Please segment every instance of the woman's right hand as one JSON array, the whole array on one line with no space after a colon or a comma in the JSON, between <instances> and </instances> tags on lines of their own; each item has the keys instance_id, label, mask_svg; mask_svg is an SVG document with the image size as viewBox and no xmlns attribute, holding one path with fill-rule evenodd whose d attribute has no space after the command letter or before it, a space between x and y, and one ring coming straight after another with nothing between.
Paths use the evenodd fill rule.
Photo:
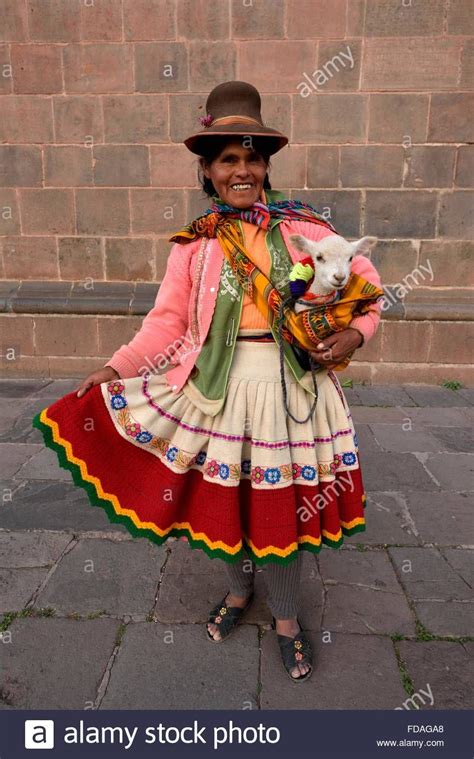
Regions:
<instances>
[{"instance_id":1,"label":"woman's right hand","mask_svg":"<svg viewBox=\"0 0 474 759\"><path fill-rule=\"evenodd\" d=\"M115 379L120 379L120 375L110 366L106 366L92 373L87 377L86 377L78 388L77 397L82 397L92 386Z\"/></svg>"}]
</instances>

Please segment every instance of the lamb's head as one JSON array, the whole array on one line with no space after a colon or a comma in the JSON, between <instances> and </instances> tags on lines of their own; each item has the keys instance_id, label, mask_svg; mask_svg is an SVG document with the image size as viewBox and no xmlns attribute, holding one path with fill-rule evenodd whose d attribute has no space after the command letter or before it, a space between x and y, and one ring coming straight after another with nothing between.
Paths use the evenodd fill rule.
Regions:
<instances>
[{"instance_id":1,"label":"lamb's head","mask_svg":"<svg viewBox=\"0 0 474 759\"><path fill-rule=\"evenodd\" d=\"M313 266L315 273L315 277L310 289L315 294L327 294L335 289L340 290L346 286L351 270L351 263L354 256L368 253L376 243L378 238L367 236L353 242L349 242L339 235L329 235L316 242L298 234L291 234L288 239L296 249L309 255L313 260Z\"/></svg>"}]
</instances>

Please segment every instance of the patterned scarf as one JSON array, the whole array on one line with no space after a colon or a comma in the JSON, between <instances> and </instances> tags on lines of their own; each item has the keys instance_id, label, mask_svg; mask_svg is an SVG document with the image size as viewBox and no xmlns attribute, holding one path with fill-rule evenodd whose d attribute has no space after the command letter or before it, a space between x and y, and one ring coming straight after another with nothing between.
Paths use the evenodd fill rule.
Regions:
<instances>
[{"instance_id":1,"label":"patterned scarf","mask_svg":"<svg viewBox=\"0 0 474 759\"><path fill-rule=\"evenodd\" d=\"M251 207L243 209L236 208L222 202L217 195L212 195L213 204L205 212L170 238L170 241L183 242L189 242L201 236L216 237L219 220L223 218L230 219L240 219L268 230L271 219L282 220L306 221L320 224L337 233L332 224L323 217L313 206L298 200L272 200L266 204L260 200L255 202Z\"/></svg>"}]
</instances>

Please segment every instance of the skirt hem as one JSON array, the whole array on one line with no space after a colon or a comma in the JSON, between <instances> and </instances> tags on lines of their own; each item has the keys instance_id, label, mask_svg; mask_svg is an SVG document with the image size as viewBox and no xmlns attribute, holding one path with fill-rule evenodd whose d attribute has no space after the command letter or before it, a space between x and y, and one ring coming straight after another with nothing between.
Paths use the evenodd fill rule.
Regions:
<instances>
[{"instance_id":1,"label":"skirt hem","mask_svg":"<svg viewBox=\"0 0 474 759\"><path fill-rule=\"evenodd\" d=\"M56 453L60 467L70 472L75 485L84 489L92 506L98 506L104 509L110 522L122 524L134 538L143 537L161 546L171 537L186 537L191 548L203 550L210 558L218 558L232 565L249 556L254 563L261 566L268 563L287 565L296 559L299 551L303 550L318 554L323 545L333 549L338 549L344 544L344 536L349 536L366 530L365 520L359 517L360 523L349 528L342 525L340 529L341 535L335 540L323 534L318 542L300 540L297 547L285 556L280 556L269 549L265 556L259 556L248 541L244 539L241 546L234 551L216 547L211 547L202 539L198 538L191 528L183 527L172 527L163 535L157 535L153 530L137 526L130 515L116 513L112 501L100 496L93 481L87 479L83 473L80 460L74 461L72 451L69 459L66 446L70 444L66 441L65 445L55 439L52 427L41 418L48 409L44 409L32 418L32 426L41 432L46 446ZM365 509L365 497L363 503Z\"/></svg>"}]
</instances>

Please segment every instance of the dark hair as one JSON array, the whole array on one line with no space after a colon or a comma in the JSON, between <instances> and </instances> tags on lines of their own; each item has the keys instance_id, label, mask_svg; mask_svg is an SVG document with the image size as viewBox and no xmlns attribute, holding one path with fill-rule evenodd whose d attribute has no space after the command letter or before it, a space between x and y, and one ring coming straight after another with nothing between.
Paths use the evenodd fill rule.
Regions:
<instances>
[{"instance_id":1,"label":"dark hair","mask_svg":"<svg viewBox=\"0 0 474 759\"><path fill-rule=\"evenodd\" d=\"M234 136L226 135L219 136L217 134L213 140L203 140L198 166L198 180L202 187L204 193L209 197L217 193L210 178L205 177L202 171L201 160L206 163L209 164L218 157L228 143L239 137L239 135ZM269 140L264 137L252 136L252 148L261 155L268 167L270 163ZM263 186L264 189L272 189L267 171L265 175Z\"/></svg>"}]
</instances>

